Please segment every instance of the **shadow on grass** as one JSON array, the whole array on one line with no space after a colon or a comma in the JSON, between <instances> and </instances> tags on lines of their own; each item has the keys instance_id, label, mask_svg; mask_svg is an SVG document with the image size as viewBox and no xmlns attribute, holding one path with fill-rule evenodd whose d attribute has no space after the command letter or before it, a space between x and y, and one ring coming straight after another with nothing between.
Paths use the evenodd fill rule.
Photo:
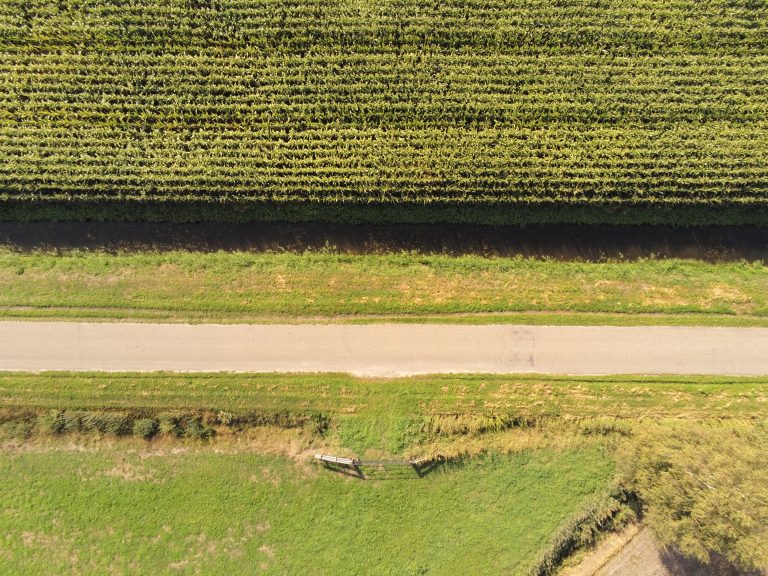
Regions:
<instances>
[{"instance_id":1,"label":"shadow on grass","mask_svg":"<svg viewBox=\"0 0 768 576\"><path fill-rule=\"evenodd\" d=\"M606 259L635 260L649 257L682 258L710 261L768 260L768 227L733 226L679 227L657 225L633 226L574 224L533 224L526 226L431 223L378 223L358 224L303 222L271 222L249 223L224 222L169 223L147 222L0 222L0 245L23 251L76 249L115 252L187 250L198 251L301 252L333 248L341 253L364 254L410 251L419 253L452 255L479 254L490 256L549 258L562 261L579 260L600 262Z\"/></svg>"},{"instance_id":2,"label":"shadow on grass","mask_svg":"<svg viewBox=\"0 0 768 576\"><path fill-rule=\"evenodd\" d=\"M435 460L421 463L387 463L387 462L353 465L326 462L322 462L322 466L327 470L342 476L354 477L363 480L417 480L434 473L444 473L459 469L464 466L462 461L450 461Z\"/></svg>"}]
</instances>

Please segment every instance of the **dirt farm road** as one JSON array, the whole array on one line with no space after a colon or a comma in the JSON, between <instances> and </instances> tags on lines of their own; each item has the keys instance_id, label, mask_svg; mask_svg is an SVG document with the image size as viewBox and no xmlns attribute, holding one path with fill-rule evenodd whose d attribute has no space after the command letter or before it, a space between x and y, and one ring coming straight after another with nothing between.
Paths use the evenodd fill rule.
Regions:
<instances>
[{"instance_id":1,"label":"dirt farm road","mask_svg":"<svg viewBox=\"0 0 768 576\"><path fill-rule=\"evenodd\" d=\"M401 324L361 325L211 325L0 321L0 370L37 371L56 370L107 371L347 372L366 376L397 376L430 373L654 374L768 375L768 328L510 326L506 325L431 325Z\"/></svg>"}]
</instances>

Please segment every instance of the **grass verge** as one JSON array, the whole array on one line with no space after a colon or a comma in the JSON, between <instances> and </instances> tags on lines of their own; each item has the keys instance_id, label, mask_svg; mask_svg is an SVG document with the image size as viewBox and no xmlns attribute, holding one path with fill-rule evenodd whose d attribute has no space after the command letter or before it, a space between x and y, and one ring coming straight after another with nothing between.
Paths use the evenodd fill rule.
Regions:
<instances>
[{"instance_id":1,"label":"grass verge","mask_svg":"<svg viewBox=\"0 0 768 576\"><path fill-rule=\"evenodd\" d=\"M619 376L585 377L525 375L442 375L387 379L361 378L343 374L258 374L90 373L44 372L39 374L23 373L0 373L0 407L6 410L53 408L69 409L206 410L237 412L290 413L321 413L337 418L382 419L390 416L435 418L478 415L510 415L528 419L553 418L572 420L595 417L636 419L645 417L728 418L752 418L766 413L768 400L768 377Z\"/></svg>"},{"instance_id":2,"label":"grass verge","mask_svg":"<svg viewBox=\"0 0 768 576\"><path fill-rule=\"evenodd\" d=\"M520 258L453 257L410 254L356 256L324 252L299 254L201 253L109 254L97 252L43 253L25 254L0 250L0 317L16 318L210 322L411 322L654 325L768 326L768 269L761 263L709 263L681 260L649 260L599 263L546 261Z\"/></svg>"}]
</instances>

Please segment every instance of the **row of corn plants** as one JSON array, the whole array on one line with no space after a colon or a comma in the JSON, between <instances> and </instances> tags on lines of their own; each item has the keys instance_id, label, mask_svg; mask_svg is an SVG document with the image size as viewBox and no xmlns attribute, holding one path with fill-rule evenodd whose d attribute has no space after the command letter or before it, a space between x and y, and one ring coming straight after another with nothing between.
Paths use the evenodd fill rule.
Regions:
<instances>
[{"instance_id":1,"label":"row of corn plants","mask_svg":"<svg viewBox=\"0 0 768 576\"><path fill-rule=\"evenodd\" d=\"M732 205L768 207L768 2L748 0L593 1L421 0L0 0L0 203L136 201L146 203L270 203L423 205L504 204L531 206L695 206Z\"/></svg>"}]
</instances>

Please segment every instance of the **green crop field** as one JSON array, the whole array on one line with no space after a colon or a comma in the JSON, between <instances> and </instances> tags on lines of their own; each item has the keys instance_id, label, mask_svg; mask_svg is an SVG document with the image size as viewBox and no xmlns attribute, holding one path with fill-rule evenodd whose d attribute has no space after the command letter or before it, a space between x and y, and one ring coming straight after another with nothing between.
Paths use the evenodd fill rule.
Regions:
<instances>
[{"instance_id":1,"label":"green crop field","mask_svg":"<svg viewBox=\"0 0 768 576\"><path fill-rule=\"evenodd\" d=\"M729 0L491 1L195 0L0 0L0 218L130 217L183 219L316 218L519 222L527 220L764 222L768 200L768 8L763 1Z\"/></svg>"}]
</instances>

